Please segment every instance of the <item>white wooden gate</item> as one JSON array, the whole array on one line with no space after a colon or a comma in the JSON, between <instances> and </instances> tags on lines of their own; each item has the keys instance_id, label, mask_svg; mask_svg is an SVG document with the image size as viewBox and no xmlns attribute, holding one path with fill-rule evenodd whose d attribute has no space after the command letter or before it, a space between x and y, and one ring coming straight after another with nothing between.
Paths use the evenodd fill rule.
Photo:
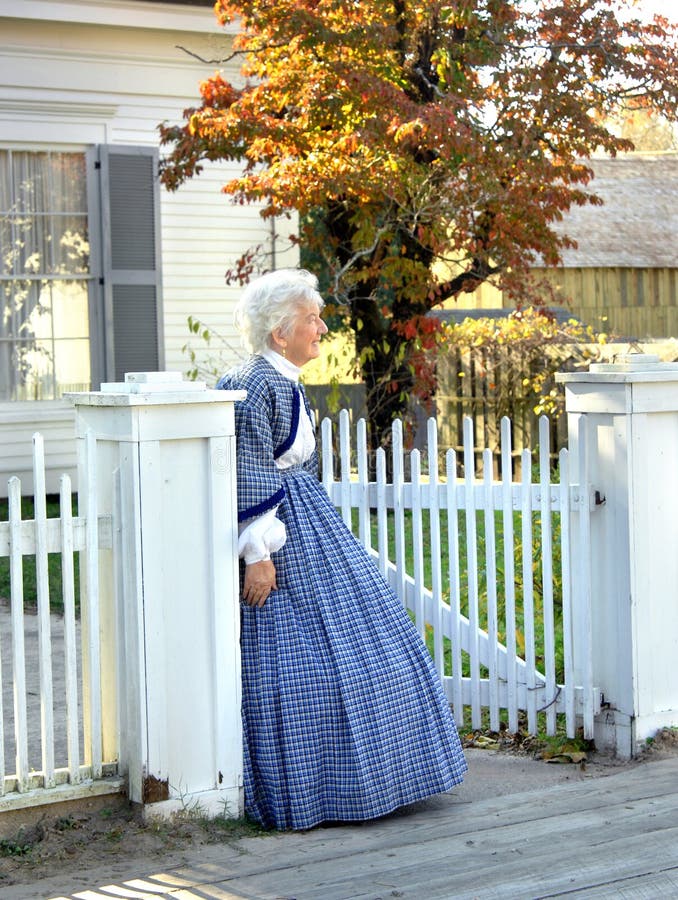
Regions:
<instances>
[{"instance_id":1,"label":"white wooden gate","mask_svg":"<svg viewBox=\"0 0 678 900\"><path fill-rule=\"evenodd\" d=\"M386 452L377 450L375 481L369 481L365 421L357 422L355 451L352 447L348 412L342 411L339 421L339 473L335 479L332 422L322 421L322 482L346 523L378 560L379 567L413 617L421 634L427 640L460 728L469 722L473 729L481 728L483 707L489 710L490 729L500 730L500 711L505 711L509 731L518 731L520 711L526 715L528 732L537 733L540 712L547 735L556 733L558 713L564 714L568 736L574 736L580 724L586 737L592 739L594 716L600 709L599 693L592 685L589 539L590 493L585 459L578 460L582 486L569 483L568 450L559 452L558 482L551 482L548 420L540 420L538 464L534 467L529 449L522 452L522 481L511 481L511 422L501 421L501 481L493 481L493 454L485 449L480 477L475 472L472 420L465 420L463 460L451 449L445 455L445 472L440 474L436 421L429 419L427 452L403 452L402 423L395 421L392 436L392 482L386 483ZM424 571L424 557L430 557L430 571Z\"/></svg>"},{"instance_id":2,"label":"white wooden gate","mask_svg":"<svg viewBox=\"0 0 678 900\"><path fill-rule=\"evenodd\" d=\"M122 783L103 780L117 772L116 761L102 759L100 680L100 652L98 610L99 549L112 547L111 517L98 517L96 475L79 491L80 515L73 516L70 476L61 477L60 517L47 518L45 490L45 461L42 435L36 434L33 439L34 518L22 518L21 481L15 477L9 479L8 520L0 522L0 558L9 559L11 602L0 611L0 785L0 810L36 803L36 794L49 792L51 799L71 799L79 795L119 789ZM63 615L56 618L50 614L50 593L48 575L48 554L60 554ZM81 554L80 575L87 588L84 642L80 642L80 622L76 614L74 578L77 553ZM37 611L24 610L24 559L34 555L37 590ZM93 442L86 442L86 451L93 457ZM54 657L57 644L61 659Z\"/></svg>"}]
</instances>

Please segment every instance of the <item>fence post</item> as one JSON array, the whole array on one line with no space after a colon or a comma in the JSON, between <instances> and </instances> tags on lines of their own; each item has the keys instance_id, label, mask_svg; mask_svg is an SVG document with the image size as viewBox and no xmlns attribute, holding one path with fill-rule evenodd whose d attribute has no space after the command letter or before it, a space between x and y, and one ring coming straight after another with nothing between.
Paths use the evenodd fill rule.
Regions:
<instances>
[{"instance_id":1,"label":"fence post","mask_svg":"<svg viewBox=\"0 0 678 900\"><path fill-rule=\"evenodd\" d=\"M102 391L74 395L78 444L85 445L94 435L99 514L112 514L115 555L102 579L101 642L104 747L120 747L120 770L128 776L130 801L142 804L146 816L167 816L182 809L198 809L208 815L239 816L242 810L242 764L235 469L234 402L241 393L207 390L204 384L182 381L180 373L131 373L120 383L102 385ZM84 462L79 478L88 476Z\"/></svg>"},{"instance_id":2,"label":"fence post","mask_svg":"<svg viewBox=\"0 0 678 900\"><path fill-rule=\"evenodd\" d=\"M595 722L596 745L626 759L636 754L642 742L662 727L678 725L678 681L675 677L675 663L678 653L678 425L678 364L662 363L653 355L631 354L612 364L591 364L589 372L560 374L557 379L565 384L572 482L581 481L582 458L586 458L590 483L581 486L596 512L590 518L592 651L593 683L603 692L603 707ZM582 415L585 427L579 430Z\"/></svg>"}]
</instances>

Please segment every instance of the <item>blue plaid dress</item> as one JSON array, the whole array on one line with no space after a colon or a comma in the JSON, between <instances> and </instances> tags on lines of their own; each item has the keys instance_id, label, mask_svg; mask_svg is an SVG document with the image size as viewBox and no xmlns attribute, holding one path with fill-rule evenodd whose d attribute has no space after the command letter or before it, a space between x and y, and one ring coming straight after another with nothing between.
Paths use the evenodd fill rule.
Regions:
<instances>
[{"instance_id":1,"label":"blue plaid dress","mask_svg":"<svg viewBox=\"0 0 678 900\"><path fill-rule=\"evenodd\" d=\"M381 816L401 806L447 790L460 783L467 768L452 715L427 650L411 620L363 547L345 526L317 478L317 454L292 469L278 470L273 461L294 442L303 395L296 383L280 374L263 357L256 357L219 380L218 388L248 390L247 399L236 405L239 521L246 521L278 505L277 516L284 522L288 536L283 548L272 554L278 586L261 609L241 603L241 633L246 812L264 827L304 830L324 821L361 820Z\"/></svg>"}]
</instances>

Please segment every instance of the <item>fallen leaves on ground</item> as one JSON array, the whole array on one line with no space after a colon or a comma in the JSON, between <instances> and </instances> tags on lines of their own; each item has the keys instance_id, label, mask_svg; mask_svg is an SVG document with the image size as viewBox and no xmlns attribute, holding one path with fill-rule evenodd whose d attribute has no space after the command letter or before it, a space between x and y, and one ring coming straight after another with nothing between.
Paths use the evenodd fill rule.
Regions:
<instances>
[{"instance_id":1,"label":"fallen leaves on ground","mask_svg":"<svg viewBox=\"0 0 678 900\"><path fill-rule=\"evenodd\" d=\"M522 730L511 732L505 728L498 731L478 729L462 734L463 748L501 751L523 755L553 763L583 764L588 758L588 752L594 749L592 743L579 738L571 739L559 737L545 737L528 733Z\"/></svg>"}]
</instances>

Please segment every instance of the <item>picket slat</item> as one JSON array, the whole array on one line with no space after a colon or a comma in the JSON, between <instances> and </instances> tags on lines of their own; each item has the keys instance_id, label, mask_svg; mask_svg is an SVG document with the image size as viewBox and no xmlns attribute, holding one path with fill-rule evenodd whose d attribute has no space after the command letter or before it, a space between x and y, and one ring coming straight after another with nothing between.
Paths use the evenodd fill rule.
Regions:
<instances>
[{"instance_id":1,"label":"picket slat","mask_svg":"<svg viewBox=\"0 0 678 900\"><path fill-rule=\"evenodd\" d=\"M465 503L467 576L468 580L468 598L470 633L470 640L468 650L472 690L471 713L471 721L473 729L479 729L481 725L479 635L480 628L479 607L478 562L477 545L478 541L475 504ZM467 418L464 422L464 452L465 486L468 497L474 492L475 472L475 451L471 420Z\"/></svg>"},{"instance_id":2,"label":"picket slat","mask_svg":"<svg viewBox=\"0 0 678 900\"><path fill-rule=\"evenodd\" d=\"M392 437L393 498L396 566L398 585L397 593L400 598L404 600L405 590L405 574L406 570L405 555L405 503L403 494L404 480L404 463L402 425L401 421L397 420L393 423Z\"/></svg>"},{"instance_id":3,"label":"picket slat","mask_svg":"<svg viewBox=\"0 0 678 900\"><path fill-rule=\"evenodd\" d=\"M414 610L416 626L421 636L425 639L424 587L423 568L423 559L424 555L423 544L422 513L421 504L416 498L421 498L421 463L419 450L415 449L410 455L411 477L413 486L412 525L412 545L414 576L415 598Z\"/></svg>"},{"instance_id":4,"label":"picket slat","mask_svg":"<svg viewBox=\"0 0 678 900\"><path fill-rule=\"evenodd\" d=\"M434 652L434 661L440 678L444 675L443 612L441 544L439 499L441 494L439 481L437 428L435 418L429 418L427 425L427 458L429 474L429 519L432 597L433 605L432 616Z\"/></svg>"},{"instance_id":5,"label":"picket slat","mask_svg":"<svg viewBox=\"0 0 678 900\"><path fill-rule=\"evenodd\" d=\"M60 509L62 540L61 554L63 603L64 607L64 653L67 735L67 746L69 777L69 782L76 785L80 780L79 726L77 692L78 688L77 671L76 624L75 603L71 481L69 475L63 474L60 481Z\"/></svg>"},{"instance_id":6,"label":"picket slat","mask_svg":"<svg viewBox=\"0 0 678 900\"><path fill-rule=\"evenodd\" d=\"M485 545L485 565L487 612L487 629L489 644L489 669L490 695L489 699L490 727L495 732L499 732L498 673L498 620L497 597L496 548L494 511L491 501L491 487L493 475L493 457L490 449L484 449L483 454L483 472L486 500L484 515Z\"/></svg>"},{"instance_id":7,"label":"picket slat","mask_svg":"<svg viewBox=\"0 0 678 900\"><path fill-rule=\"evenodd\" d=\"M522 453L522 492L523 498L521 522L522 552L523 602L525 660L526 664L528 696L527 706L528 728L529 733L537 733L536 673L535 621L534 616L534 583L532 557L533 535L531 492L530 488L531 478L531 454L526 448Z\"/></svg>"},{"instance_id":8,"label":"picket slat","mask_svg":"<svg viewBox=\"0 0 678 900\"><path fill-rule=\"evenodd\" d=\"M348 411L344 409L340 413L339 421L340 431L340 468L341 490L341 512L344 523L348 528L352 529L351 471L350 423Z\"/></svg>"},{"instance_id":9,"label":"picket slat","mask_svg":"<svg viewBox=\"0 0 678 900\"><path fill-rule=\"evenodd\" d=\"M88 701L87 708L88 718L86 731L87 743L85 755L86 761L91 767L94 779L102 776L102 721L101 698L100 633L98 563L98 535L97 531L98 507L97 497L98 487L96 460L96 445L94 436L91 430L85 435L85 451L87 471L87 481L85 487L85 502L87 526L87 539L85 565L88 602L87 603L87 626L85 632L87 667Z\"/></svg>"},{"instance_id":10,"label":"picket slat","mask_svg":"<svg viewBox=\"0 0 678 900\"><path fill-rule=\"evenodd\" d=\"M462 624L461 607L460 572L457 491L457 456L455 451L451 449L446 453L446 475L447 479L446 490L447 505L449 581L450 589L449 628L451 647L453 690L453 710L457 722L461 727L464 722L464 714L461 689L462 669L462 643L461 628Z\"/></svg>"},{"instance_id":11,"label":"picket slat","mask_svg":"<svg viewBox=\"0 0 678 900\"><path fill-rule=\"evenodd\" d=\"M16 477L11 477L8 484L9 542L12 648L12 667L14 687L14 708L16 768L16 790L24 793L29 787L28 731L27 716L26 668L25 657L24 622L23 562L20 525L21 521L21 481Z\"/></svg>"},{"instance_id":12,"label":"picket slat","mask_svg":"<svg viewBox=\"0 0 678 900\"><path fill-rule=\"evenodd\" d=\"M556 709L555 704L558 689L556 680L555 661L555 630L553 584L553 550L552 521L550 503L550 441L548 420L542 416L539 421L539 478L541 491L540 514L543 616L544 642L544 665L547 689L552 694L546 707L547 727L549 733L555 733L556 725Z\"/></svg>"},{"instance_id":13,"label":"picket slat","mask_svg":"<svg viewBox=\"0 0 678 900\"><path fill-rule=\"evenodd\" d=\"M38 620L38 634L40 685L42 770L46 789L54 786L54 703L52 669L50 606L46 533L47 514L46 509L44 444L41 434L34 434L33 439L33 471L35 495L34 500L34 510L36 534L36 569Z\"/></svg>"},{"instance_id":14,"label":"picket slat","mask_svg":"<svg viewBox=\"0 0 678 900\"><path fill-rule=\"evenodd\" d=\"M386 454L382 447L377 449L376 456L376 467L377 499L376 504L378 521L377 530L379 569L384 578L387 572L388 554L388 529L386 499Z\"/></svg>"},{"instance_id":15,"label":"picket slat","mask_svg":"<svg viewBox=\"0 0 678 900\"><path fill-rule=\"evenodd\" d=\"M334 479L333 454L334 450L332 422L329 418L325 418L321 423L321 449L320 453L322 473L322 485L330 495Z\"/></svg>"},{"instance_id":16,"label":"picket slat","mask_svg":"<svg viewBox=\"0 0 678 900\"><path fill-rule=\"evenodd\" d=\"M561 528L561 570L563 625L563 648L564 682L566 694L565 702L566 724L566 735L572 739L576 733L576 720L574 686L574 657L571 582L569 561L570 557L570 510L568 485L569 481L569 467L567 451L561 450L559 456L559 467L561 494L560 514Z\"/></svg>"},{"instance_id":17,"label":"picket slat","mask_svg":"<svg viewBox=\"0 0 678 900\"><path fill-rule=\"evenodd\" d=\"M357 455L358 481L360 493L359 508L359 537L362 544L369 552L371 548L371 528L369 494L369 473L367 453L367 431L365 419L360 419L357 424Z\"/></svg>"},{"instance_id":18,"label":"picket slat","mask_svg":"<svg viewBox=\"0 0 678 900\"><path fill-rule=\"evenodd\" d=\"M513 505L512 498L512 447L511 422L506 416L501 419L501 450L502 522L504 549L503 555L504 575L503 581L505 601L505 620L507 663L508 728L511 733L515 733L518 729L517 683L516 660L517 653L514 539Z\"/></svg>"}]
</instances>

